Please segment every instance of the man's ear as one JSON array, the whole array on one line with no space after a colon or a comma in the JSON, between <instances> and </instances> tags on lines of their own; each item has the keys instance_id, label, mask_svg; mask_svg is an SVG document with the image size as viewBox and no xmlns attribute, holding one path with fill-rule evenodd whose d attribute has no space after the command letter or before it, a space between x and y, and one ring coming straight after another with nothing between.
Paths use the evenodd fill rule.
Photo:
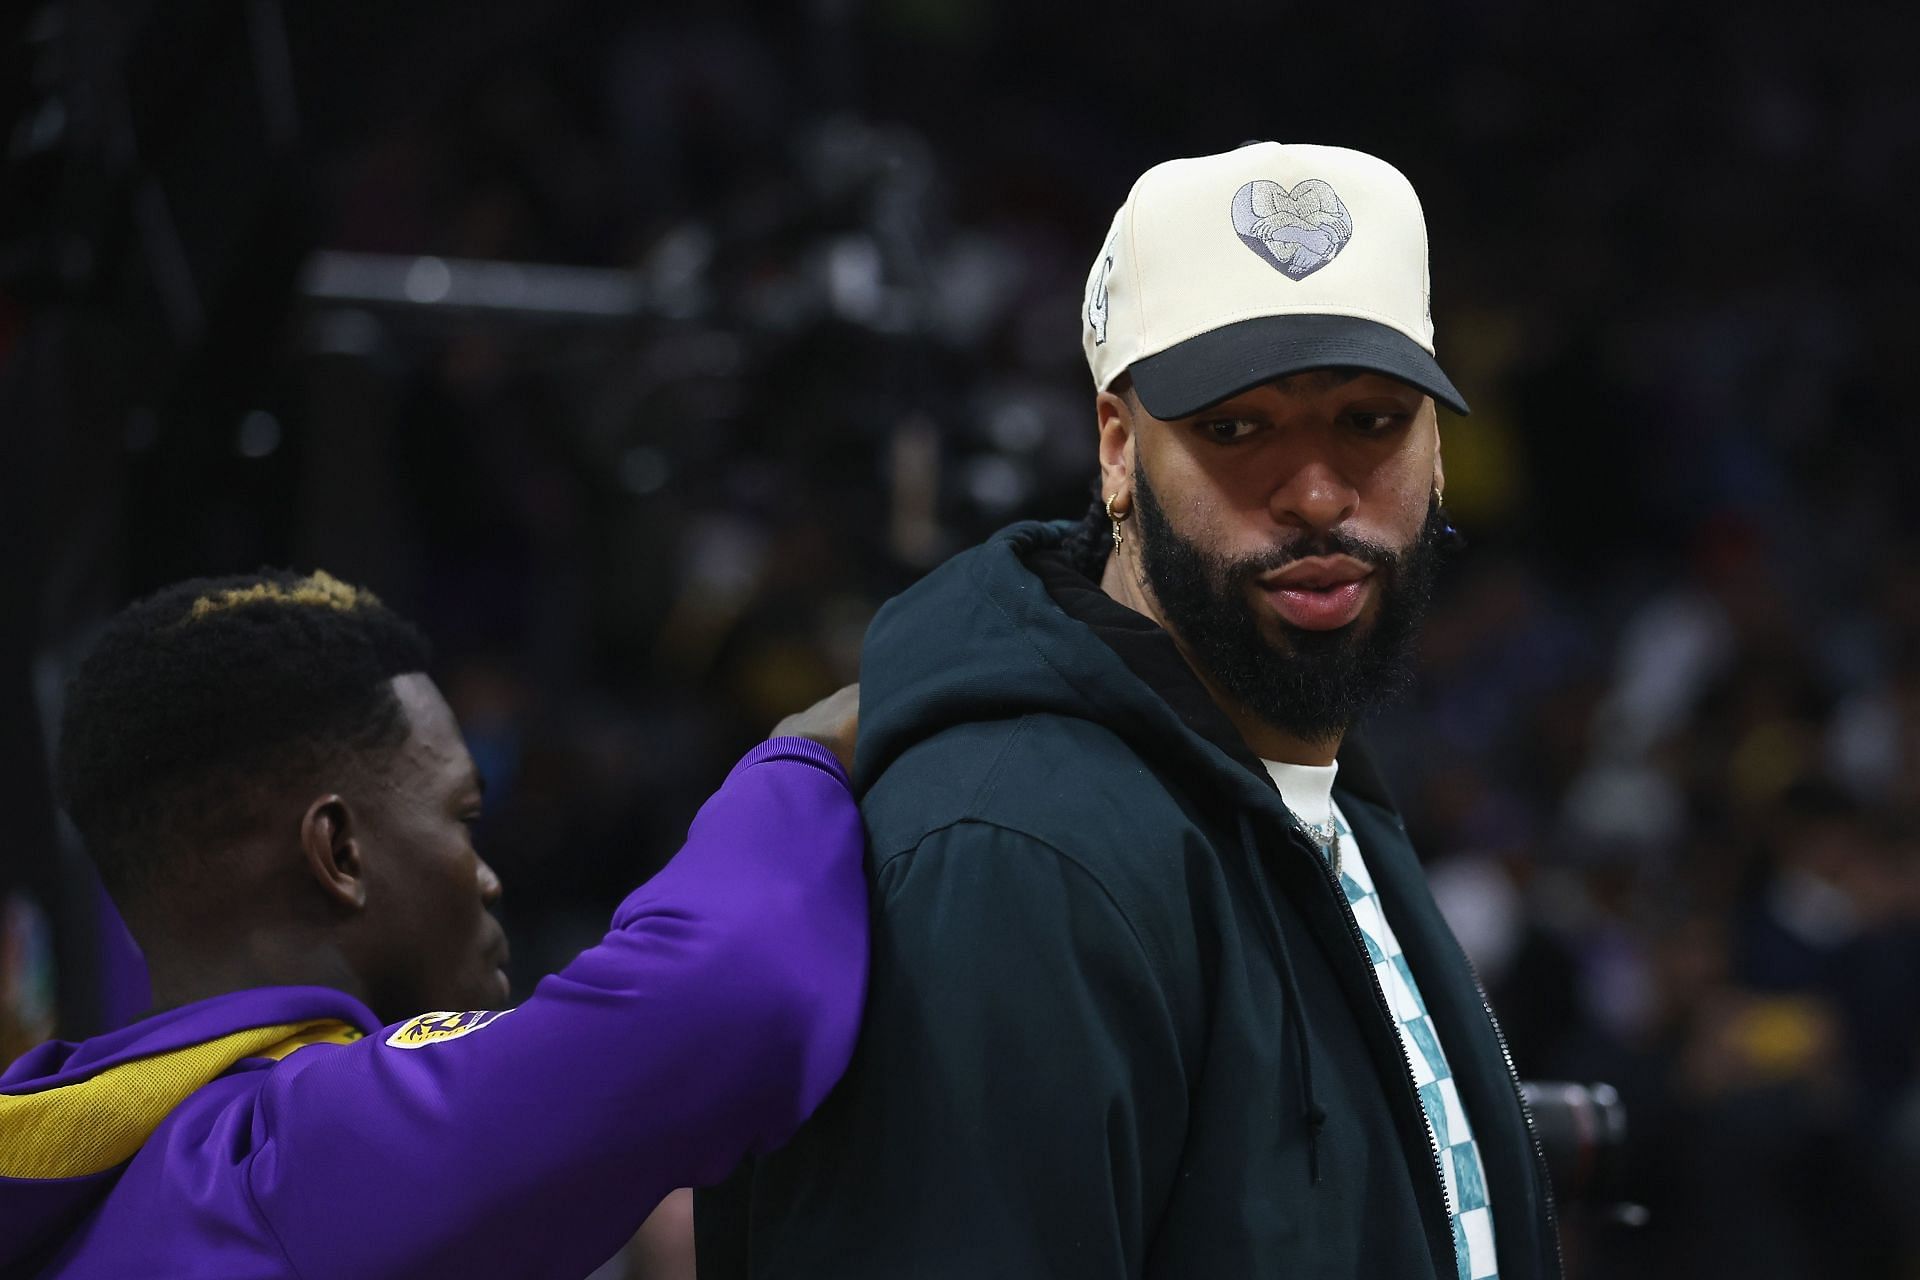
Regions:
<instances>
[{"instance_id":1,"label":"man's ear","mask_svg":"<svg viewBox=\"0 0 1920 1280\"><path fill-rule=\"evenodd\" d=\"M1136 445L1136 421L1132 406L1126 398L1111 391L1102 391L1096 397L1101 496L1103 500L1112 499L1116 515L1131 511L1133 499L1131 489Z\"/></svg>"},{"instance_id":2,"label":"man's ear","mask_svg":"<svg viewBox=\"0 0 1920 1280\"><path fill-rule=\"evenodd\" d=\"M326 794L315 799L304 813L300 828L301 849L308 872L329 901L349 911L357 911L365 907L367 899L367 870L351 807L339 794Z\"/></svg>"}]
</instances>

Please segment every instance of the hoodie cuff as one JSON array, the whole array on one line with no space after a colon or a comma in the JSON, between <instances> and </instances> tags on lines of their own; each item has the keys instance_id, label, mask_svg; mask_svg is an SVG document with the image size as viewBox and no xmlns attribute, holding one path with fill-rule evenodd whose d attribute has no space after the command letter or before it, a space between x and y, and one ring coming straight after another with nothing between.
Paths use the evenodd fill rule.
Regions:
<instances>
[{"instance_id":1,"label":"hoodie cuff","mask_svg":"<svg viewBox=\"0 0 1920 1280\"><path fill-rule=\"evenodd\" d=\"M829 773L851 792L851 784L847 773L833 752L823 745L810 739L790 736L772 738L756 746L740 759L728 775L729 781L752 766L770 761L787 760L811 764Z\"/></svg>"}]
</instances>

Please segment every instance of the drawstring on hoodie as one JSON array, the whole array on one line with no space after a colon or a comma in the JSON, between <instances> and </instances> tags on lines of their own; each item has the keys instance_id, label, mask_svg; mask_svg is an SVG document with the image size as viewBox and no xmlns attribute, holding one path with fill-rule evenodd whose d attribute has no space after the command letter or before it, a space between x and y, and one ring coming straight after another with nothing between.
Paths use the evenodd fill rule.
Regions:
<instances>
[{"instance_id":1,"label":"drawstring on hoodie","mask_svg":"<svg viewBox=\"0 0 1920 1280\"><path fill-rule=\"evenodd\" d=\"M1262 907L1260 917L1277 958L1283 986L1287 1020L1294 1039L1299 1062L1300 1100L1307 1131L1307 1149L1310 1180L1314 1186L1320 1182L1318 1154L1319 1136L1328 1112L1317 1102L1312 1079L1312 1055L1308 1046L1306 1025L1294 967L1267 881L1260 866L1258 847L1249 813L1243 808L1238 814L1241 845Z\"/></svg>"}]
</instances>

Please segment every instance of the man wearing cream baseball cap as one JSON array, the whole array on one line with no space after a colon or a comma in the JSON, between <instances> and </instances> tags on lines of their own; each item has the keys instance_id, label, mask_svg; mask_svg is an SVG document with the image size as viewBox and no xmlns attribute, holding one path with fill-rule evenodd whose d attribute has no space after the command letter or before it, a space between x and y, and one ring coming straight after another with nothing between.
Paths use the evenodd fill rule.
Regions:
<instances>
[{"instance_id":1,"label":"man wearing cream baseball cap","mask_svg":"<svg viewBox=\"0 0 1920 1280\"><path fill-rule=\"evenodd\" d=\"M704 1277L1541 1277L1561 1272L1548 1186L1503 1042L1465 958L1435 906L1402 822L1352 730L1364 712L1403 683L1438 552L1449 540L1435 403L1466 407L1434 357L1424 217L1408 181L1383 161L1343 148L1265 143L1155 166L1135 182L1092 266L1080 320L1094 387L1100 495L1084 520L1019 524L953 559L882 609L865 640L856 781L871 849L873 952L865 1031L848 1076L795 1142L697 1210Z\"/></svg>"}]
</instances>

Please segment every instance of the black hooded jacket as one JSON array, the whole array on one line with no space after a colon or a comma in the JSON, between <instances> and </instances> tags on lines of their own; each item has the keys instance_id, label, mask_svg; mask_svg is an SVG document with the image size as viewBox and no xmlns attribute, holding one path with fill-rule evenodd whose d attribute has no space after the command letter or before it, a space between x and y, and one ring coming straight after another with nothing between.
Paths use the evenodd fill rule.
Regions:
<instances>
[{"instance_id":1,"label":"black hooded jacket","mask_svg":"<svg viewBox=\"0 0 1920 1280\"><path fill-rule=\"evenodd\" d=\"M1457 1272L1445 1193L1403 1050L1344 894L1263 769L1158 628L1074 571L1061 547L1069 525L1024 523L955 558L883 608L866 638L856 779L870 840L874 939L866 1024L849 1075L794 1141L697 1202L701 1277L1454 1277ZM1348 748L1335 789L1437 1027L1482 1150L1503 1278L1554 1277L1560 1269L1548 1188L1503 1044L1467 962L1433 903L1401 822L1363 756Z\"/></svg>"}]
</instances>

